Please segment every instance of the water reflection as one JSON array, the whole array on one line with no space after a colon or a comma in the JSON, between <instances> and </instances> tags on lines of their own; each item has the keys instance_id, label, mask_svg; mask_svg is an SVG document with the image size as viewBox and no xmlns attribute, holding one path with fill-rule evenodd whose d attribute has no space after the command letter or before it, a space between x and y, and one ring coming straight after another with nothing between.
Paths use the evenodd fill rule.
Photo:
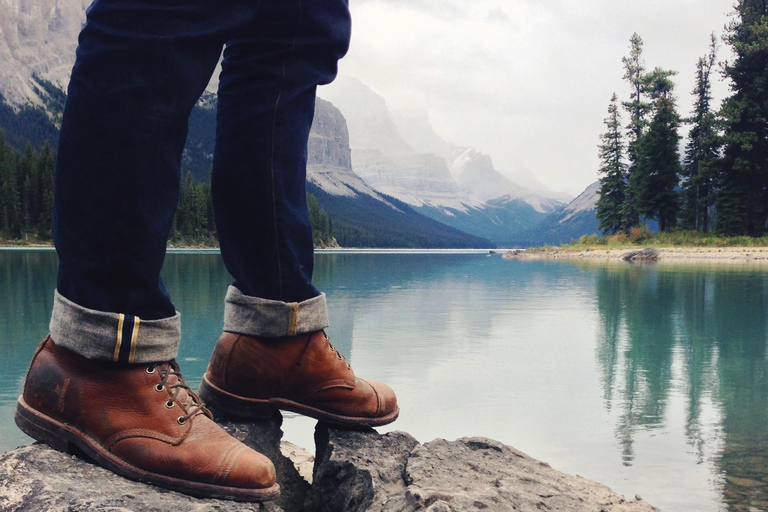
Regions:
<instances>
[{"instance_id":1,"label":"water reflection","mask_svg":"<svg viewBox=\"0 0 768 512\"><path fill-rule=\"evenodd\" d=\"M664 510L717 511L768 510L768 353L768 269L747 266L710 268L685 266L510 261L473 254L318 254L315 283L328 294L333 343L351 360L358 374L390 383L398 392L403 415L391 428L409 431L422 441L471 435L490 436L522 449L564 471L596 479L627 495L637 493ZM55 282L55 252L0 251L0 422L0 452L29 441L12 424L13 411L27 365L36 344L46 333ZM218 254L170 254L162 275L182 316L182 341L179 357L190 385L197 386L222 326L224 294L230 279ZM314 421L290 415L284 424L287 439L311 448Z\"/></svg>"},{"instance_id":2,"label":"water reflection","mask_svg":"<svg viewBox=\"0 0 768 512\"><path fill-rule=\"evenodd\" d=\"M596 295L601 328L596 351L606 407L620 409L615 435L622 446L624 464L632 464L634 439L637 432L663 428L669 420L666 409L672 388L679 387L687 399L684 422L686 437L701 464L710 459L720 471L715 477L729 511L768 510L768 364L766 360L766 342L768 338L768 272L753 268L701 268L632 265L597 268Z\"/></svg>"}]
</instances>

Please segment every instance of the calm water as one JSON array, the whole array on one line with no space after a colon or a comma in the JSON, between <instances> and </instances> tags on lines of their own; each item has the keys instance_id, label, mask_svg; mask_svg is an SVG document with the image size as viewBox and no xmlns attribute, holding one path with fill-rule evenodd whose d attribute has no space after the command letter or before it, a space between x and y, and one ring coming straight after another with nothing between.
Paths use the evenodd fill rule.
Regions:
<instances>
[{"instance_id":1,"label":"calm water","mask_svg":"<svg viewBox=\"0 0 768 512\"><path fill-rule=\"evenodd\" d=\"M329 296L332 341L349 358L358 374L390 383L397 390L403 412L392 428L409 431L423 443L437 437L488 436L512 445L564 471L595 479L628 496L636 494L667 511L768 510L768 267L681 266L508 261L482 254L322 254L317 255L316 282ZM55 281L55 253L0 250L0 452L30 441L13 426L13 411L31 353L46 332ZM198 384L222 324L222 298L230 279L217 254L170 254L163 274L183 318L182 368L192 385ZM313 421L291 415L284 424L287 439L311 449Z\"/></svg>"}]
</instances>

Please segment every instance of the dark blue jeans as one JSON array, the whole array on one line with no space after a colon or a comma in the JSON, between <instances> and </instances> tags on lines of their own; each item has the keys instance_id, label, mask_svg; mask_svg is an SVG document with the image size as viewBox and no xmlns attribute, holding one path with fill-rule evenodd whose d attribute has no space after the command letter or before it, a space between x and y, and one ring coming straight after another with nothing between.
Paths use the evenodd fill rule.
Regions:
<instances>
[{"instance_id":1,"label":"dark blue jeans","mask_svg":"<svg viewBox=\"0 0 768 512\"><path fill-rule=\"evenodd\" d=\"M218 96L217 137L212 175L213 205L223 259L239 290L248 296L297 304L320 295L312 283L313 251L305 188L307 142L313 117L316 86L334 79L338 61L348 49L350 26L347 0L96 0L89 10L87 22L81 34L64 114L55 180L54 240L60 258L58 293L81 308L120 314L120 328L130 337L129 318L140 317L142 321L173 317L177 313L159 277L179 195L181 158L190 111L208 83L225 46Z\"/></svg>"}]
</instances>

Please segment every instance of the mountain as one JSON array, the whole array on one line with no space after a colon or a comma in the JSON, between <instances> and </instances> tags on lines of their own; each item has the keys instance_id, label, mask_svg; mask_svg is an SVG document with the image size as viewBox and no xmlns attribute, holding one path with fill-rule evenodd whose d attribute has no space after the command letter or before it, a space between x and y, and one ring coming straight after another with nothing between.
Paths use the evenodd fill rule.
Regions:
<instances>
[{"instance_id":1,"label":"mountain","mask_svg":"<svg viewBox=\"0 0 768 512\"><path fill-rule=\"evenodd\" d=\"M425 114L411 113L391 114L385 100L357 79L342 76L329 86L320 89L319 94L329 100L341 110L349 125L353 169L374 189L407 203L420 213L461 230L487 238L502 246L515 239L517 234L533 227L555 211L565 206L561 196L522 187L513 183L495 169L490 157L470 148L460 148L444 141L435 133Z\"/></svg>"},{"instance_id":2,"label":"mountain","mask_svg":"<svg viewBox=\"0 0 768 512\"><path fill-rule=\"evenodd\" d=\"M599 195L600 183L596 181L589 186L563 209L549 216L535 228L520 234L517 243L521 246L550 245L557 245L569 242L586 234L595 234L599 232L599 223L596 217L596 205Z\"/></svg>"},{"instance_id":3,"label":"mountain","mask_svg":"<svg viewBox=\"0 0 768 512\"><path fill-rule=\"evenodd\" d=\"M353 171L347 124L340 111L329 102L318 98L308 146L307 190L317 198L322 208L332 215L337 241L344 247L421 247L444 248L494 247L490 241L460 231L419 214L407 204L392 197L388 197L374 190Z\"/></svg>"},{"instance_id":4,"label":"mountain","mask_svg":"<svg viewBox=\"0 0 768 512\"><path fill-rule=\"evenodd\" d=\"M356 80L340 77L337 85L321 88L321 94L338 102L341 112L330 104L319 100L308 150L308 188L332 215L343 245L363 245L452 247L482 247L508 243L565 204L562 197L537 187L522 187L495 170L490 157L470 148L459 148L441 139L434 131L425 112L392 116L384 99ZM69 75L74 59L77 36L91 0L5 0L0 3L0 127L12 145L22 150L27 143L39 148L46 141L56 145ZM216 95L215 78L190 115L188 140L182 158L182 172L190 171L198 182L209 179L215 135Z\"/></svg>"},{"instance_id":5,"label":"mountain","mask_svg":"<svg viewBox=\"0 0 768 512\"><path fill-rule=\"evenodd\" d=\"M63 90L68 82L79 32L85 19L85 10L92 1L88 0L5 0L0 3L0 82L4 99L10 105L30 104L34 106L45 106L48 92L39 86L41 80Z\"/></svg>"}]
</instances>

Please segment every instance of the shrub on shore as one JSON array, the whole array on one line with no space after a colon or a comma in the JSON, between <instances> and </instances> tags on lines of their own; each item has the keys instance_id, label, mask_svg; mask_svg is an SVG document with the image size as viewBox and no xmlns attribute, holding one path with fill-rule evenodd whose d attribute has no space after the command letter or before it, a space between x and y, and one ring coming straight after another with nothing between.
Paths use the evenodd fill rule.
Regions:
<instances>
[{"instance_id":1,"label":"shrub on shore","mask_svg":"<svg viewBox=\"0 0 768 512\"><path fill-rule=\"evenodd\" d=\"M651 233L647 227L631 229L628 234L620 233L606 236L592 235L585 235L562 247L565 248L582 249L588 247L628 247L643 246L668 247L734 247L738 246L755 247L768 247L768 236L759 237L741 236L730 236L686 230L679 230L675 229L657 233Z\"/></svg>"}]
</instances>

